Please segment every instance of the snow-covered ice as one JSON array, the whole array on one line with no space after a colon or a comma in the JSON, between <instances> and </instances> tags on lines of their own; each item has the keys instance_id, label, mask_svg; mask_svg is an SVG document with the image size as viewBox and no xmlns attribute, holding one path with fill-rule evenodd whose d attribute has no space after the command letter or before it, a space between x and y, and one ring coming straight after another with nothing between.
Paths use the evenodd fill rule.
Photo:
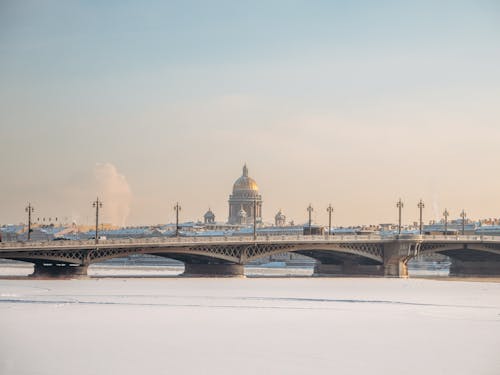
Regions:
<instances>
[{"instance_id":1,"label":"snow-covered ice","mask_svg":"<svg viewBox=\"0 0 500 375\"><path fill-rule=\"evenodd\" d=\"M0 375L31 374L235 374L302 374L327 373L350 374L491 374L500 375L500 283L425 280L421 279L343 278L96 278L85 280L0 280Z\"/></svg>"}]
</instances>

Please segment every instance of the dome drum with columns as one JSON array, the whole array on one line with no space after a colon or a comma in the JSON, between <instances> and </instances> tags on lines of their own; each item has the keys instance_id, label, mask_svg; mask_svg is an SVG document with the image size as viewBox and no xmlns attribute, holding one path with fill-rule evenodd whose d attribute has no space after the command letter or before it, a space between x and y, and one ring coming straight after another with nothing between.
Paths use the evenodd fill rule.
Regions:
<instances>
[{"instance_id":1,"label":"dome drum with columns","mask_svg":"<svg viewBox=\"0 0 500 375\"><path fill-rule=\"evenodd\" d=\"M209 209L204 215L204 223L207 224L214 224L215 222L215 215L211 209L209 207Z\"/></svg>"},{"instance_id":2,"label":"dome drum with columns","mask_svg":"<svg viewBox=\"0 0 500 375\"><path fill-rule=\"evenodd\" d=\"M248 168L244 164L242 176L236 180L233 186L233 191L229 198L229 214L228 223L242 225L253 224L254 220L254 215L258 223L262 223L262 198L260 194L259 196L257 183L252 178L248 176ZM254 206L256 211L254 214Z\"/></svg>"}]
</instances>

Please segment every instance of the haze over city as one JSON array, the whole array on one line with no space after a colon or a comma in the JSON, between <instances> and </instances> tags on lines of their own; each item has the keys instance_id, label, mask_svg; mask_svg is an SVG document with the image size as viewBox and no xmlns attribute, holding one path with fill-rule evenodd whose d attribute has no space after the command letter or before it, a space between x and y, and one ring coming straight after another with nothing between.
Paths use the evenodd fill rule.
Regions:
<instances>
[{"instance_id":1,"label":"haze over city","mask_svg":"<svg viewBox=\"0 0 500 375\"><path fill-rule=\"evenodd\" d=\"M3 1L0 5L0 181L1 203L0 224L26 221L24 208L29 201L36 207L36 215L92 223L92 202L97 195L103 200L102 220L119 225L154 224L174 221L173 205L179 200L182 220L198 220L209 207L220 221L227 220L227 200L245 162L263 197L263 219L270 222L280 207L291 221L306 222L309 202L315 208L313 219L326 224L328 203L335 207L335 225L392 222L397 220L396 200L400 197L406 202L402 220L406 223L418 220L418 199L426 201L425 220L438 219L446 207L455 218L464 207L471 218L498 216L500 211L498 166L500 74L500 6L497 1L333 2L274 1L248 4L231 2L131 3Z\"/></svg>"}]
</instances>

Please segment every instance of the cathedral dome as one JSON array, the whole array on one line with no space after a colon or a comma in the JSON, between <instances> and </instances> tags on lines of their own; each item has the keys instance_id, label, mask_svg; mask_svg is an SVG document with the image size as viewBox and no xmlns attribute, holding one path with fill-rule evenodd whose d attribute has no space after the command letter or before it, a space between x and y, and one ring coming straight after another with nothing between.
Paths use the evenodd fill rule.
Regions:
<instances>
[{"instance_id":1,"label":"cathedral dome","mask_svg":"<svg viewBox=\"0 0 500 375\"><path fill-rule=\"evenodd\" d=\"M248 176L248 168L244 164L242 176L234 182L232 194L229 197L229 215L228 222L229 224L246 225L253 223L255 221L260 223L262 220L262 197L260 196L257 184L253 179Z\"/></svg>"},{"instance_id":2,"label":"cathedral dome","mask_svg":"<svg viewBox=\"0 0 500 375\"><path fill-rule=\"evenodd\" d=\"M235 181L234 185L233 186L233 193L239 191L253 191L258 192L258 188L257 183L253 179L248 176L248 168L244 164L243 171L243 175Z\"/></svg>"},{"instance_id":3,"label":"cathedral dome","mask_svg":"<svg viewBox=\"0 0 500 375\"><path fill-rule=\"evenodd\" d=\"M214 224L215 222L215 215L210 208L209 209L204 215L204 223L207 224Z\"/></svg>"},{"instance_id":4,"label":"cathedral dome","mask_svg":"<svg viewBox=\"0 0 500 375\"><path fill-rule=\"evenodd\" d=\"M211 209L210 209L204 214L204 218L206 219L215 218L215 215Z\"/></svg>"}]
</instances>

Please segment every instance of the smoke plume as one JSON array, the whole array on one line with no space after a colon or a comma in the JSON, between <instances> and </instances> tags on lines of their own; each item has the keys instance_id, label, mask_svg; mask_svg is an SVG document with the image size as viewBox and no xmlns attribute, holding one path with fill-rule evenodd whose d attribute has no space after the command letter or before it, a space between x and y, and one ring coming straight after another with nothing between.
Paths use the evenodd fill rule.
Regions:
<instances>
[{"instance_id":1,"label":"smoke plume","mask_svg":"<svg viewBox=\"0 0 500 375\"><path fill-rule=\"evenodd\" d=\"M97 163L95 167L94 172L97 184L97 190L100 198L103 202L103 218L115 225L124 226L127 218L130 212L130 206L132 195L129 185L124 175L120 174L114 165L110 163Z\"/></svg>"}]
</instances>

